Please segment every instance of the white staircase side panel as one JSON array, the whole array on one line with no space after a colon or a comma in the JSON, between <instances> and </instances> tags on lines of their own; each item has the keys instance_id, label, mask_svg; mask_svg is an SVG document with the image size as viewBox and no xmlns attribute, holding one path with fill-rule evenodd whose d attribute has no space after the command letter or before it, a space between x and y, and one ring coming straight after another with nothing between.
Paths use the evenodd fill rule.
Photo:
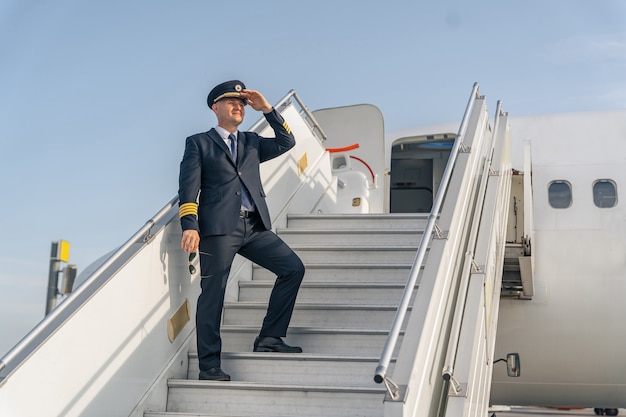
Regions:
<instances>
[{"instance_id":1,"label":"white staircase side panel","mask_svg":"<svg viewBox=\"0 0 626 417\"><path fill-rule=\"evenodd\" d=\"M199 284L187 271L187 257L180 249L180 227L177 222L173 222L130 260L62 326L25 361L4 383L0 390L0 415L16 417L47 416L127 416L177 352L188 343L187 337L195 327L189 322L172 344L168 339L166 322L186 300L190 300L191 318L195 316L195 300L199 291ZM170 374L185 375L185 364L179 364L178 370L170 370ZM35 401L25 401L25 389L33 395Z\"/></svg>"},{"instance_id":2,"label":"white staircase side panel","mask_svg":"<svg viewBox=\"0 0 626 417\"><path fill-rule=\"evenodd\" d=\"M493 156L489 164L484 200L480 203L481 209L475 249L467 252L472 255L475 268L472 272L468 271L467 294L463 302L462 316L462 323L457 346L450 346L456 351L454 363L451 371L451 387L458 384L461 392L448 391L448 404L445 415L450 417L482 415L487 414L496 333L492 321L497 322L499 306L506 237L511 185L510 140L508 132L508 119L504 113L500 113L496 118L493 146Z\"/></svg>"},{"instance_id":3,"label":"white staircase side panel","mask_svg":"<svg viewBox=\"0 0 626 417\"><path fill-rule=\"evenodd\" d=\"M439 225L447 235L445 239L433 239L430 246L429 261L425 266L413 306L413 310L391 380L400 386L408 387L406 397L401 401L385 401L385 417L406 416L430 416L436 414L443 383L441 375L450 325L456 286L464 247L465 236L468 232L468 220L470 216L472 203L479 179L479 173L484 155L483 143L490 131L484 98L480 97L476 101L469 119L467 134L463 141L464 145L472 151L459 153L452 178L446 194L446 202L442 208ZM447 260L440 263L435 260Z\"/></svg>"},{"instance_id":4,"label":"white staircase side panel","mask_svg":"<svg viewBox=\"0 0 626 417\"><path fill-rule=\"evenodd\" d=\"M296 145L288 152L262 164L260 169L263 186L267 196L267 205L272 217L273 228L286 226L286 214L291 213L310 213L320 199L331 188L334 180L330 168L329 156L325 149L302 118L293 104L289 104L281 113L289 125L296 139ZM258 134L268 137L274 137L274 132L268 125Z\"/></svg>"}]
</instances>

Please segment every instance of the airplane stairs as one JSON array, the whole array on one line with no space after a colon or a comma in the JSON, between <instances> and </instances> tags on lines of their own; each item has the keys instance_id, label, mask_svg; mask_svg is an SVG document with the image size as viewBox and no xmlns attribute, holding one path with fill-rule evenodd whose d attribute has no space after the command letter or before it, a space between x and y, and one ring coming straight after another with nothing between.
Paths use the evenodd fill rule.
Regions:
<instances>
[{"instance_id":1,"label":"airplane stairs","mask_svg":"<svg viewBox=\"0 0 626 417\"><path fill-rule=\"evenodd\" d=\"M107 417L199 417L203 416L266 417L321 416L325 417L482 416L487 414L502 272L511 177L508 153L508 116L498 108L493 129L486 113L486 103L475 85L430 214L308 214L319 199L337 191L327 152L292 104L279 106L299 140L292 156L267 162L266 189L275 189L270 202L277 216L276 231L300 255L307 269L297 300L286 343L303 346L302 354L252 353L252 344L260 327L273 283L271 273L236 258L228 286L222 326L223 347L222 366L232 377L230 382L199 381L193 321L199 288L198 275L189 275L187 255L181 251L177 201L175 197L118 249L87 273L88 278L8 353L0 359L0 416L23 417L37 415Z\"/></svg>"},{"instance_id":2,"label":"airplane stairs","mask_svg":"<svg viewBox=\"0 0 626 417\"><path fill-rule=\"evenodd\" d=\"M484 98L473 94L458 136L465 142L449 161L441 188L448 193L439 192L430 214L288 215L287 227L276 230L301 257L308 269L299 294L286 343L303 346L303 354L251 353L252 342L260 326L272 285L270 273L254 267L251 281L239 281L239 300L225 304L222 332L224 340L223 367L234 379L228 382L197 381L197 360L190 350L187 379L169 379L166 412L144 413L144 417L190 416L316 416L333 417L356 416L487 416L505 246L505 239L511 180L507 115L498 105L494 127L488 123Z\"/></svg>"},{"instance_id":3,"label":"airplane stairs","mask_svg":"<svg viewBox=\"0 0 626 417\"><path fill-rule=\"evenodd\" d=\"M223 368L233 379L229 382L197 381L198 365L194 347L190 350L188 379L170 379L166 413L145 413L146 417L215 415L224 416L382 416L385 388L374 383L373 373L392 321L428 215L408 214L404 215L289 215L288 228L276 231L301 257L307 268L286 341L303 347L303 354L252 353L252 343L260 327L274 278L268 271L255 267L252 281L241 282L239 301L225 304L222 329L223 341Z\"/></svg>"}]
</instances>

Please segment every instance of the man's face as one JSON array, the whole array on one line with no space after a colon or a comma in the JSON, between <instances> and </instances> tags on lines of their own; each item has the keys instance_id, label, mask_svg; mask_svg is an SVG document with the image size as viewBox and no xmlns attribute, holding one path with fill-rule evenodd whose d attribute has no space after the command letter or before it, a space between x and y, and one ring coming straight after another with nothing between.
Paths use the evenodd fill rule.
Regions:
<instances>
[{"instance_id":1,"label":"man's face","mask_svg":"<svg viewBox=\"0 0 626 417\"><path fill-rule=\"evenodd\" d=\"M243 99L235 98L225 98L213 104L212 109L216 114L219 125L233 125L237 126L242 123L245 115L245 103Z\"/></svg>"}]
</instances>

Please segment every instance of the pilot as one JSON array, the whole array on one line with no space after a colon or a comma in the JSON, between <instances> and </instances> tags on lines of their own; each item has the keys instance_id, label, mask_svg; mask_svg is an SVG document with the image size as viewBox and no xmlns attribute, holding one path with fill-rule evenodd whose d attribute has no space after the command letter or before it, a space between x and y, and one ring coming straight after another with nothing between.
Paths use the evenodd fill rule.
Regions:
<instances>
[{"instance_id":1,"label":"pilot","mask_svg":"<svg viewBox=\"0 0 626 417\"><path fill-rule=\"evenodd\" d=\"M305 272L303 263L290 247L271 231L271 221L260 176L260 164L285 153L295 145L295 139L287 123L259 91L247 89L242 81L232 80L217 85L208 93L207 103L217 117L217 126L206 132L196 134L187 138L179 176L179 213L182 229L181 248L193 257L197 251L200 257L201 293L198 299L196 315L197 347L199 362L199 379L229 381L231 377L221 369L221 346L220 325L227 280L235 254L239 254L277 275L261 329L253 344L254 352L274 352L301 353L302 348L287 345L282 339L287 333L298 291ZM253 132L238 132L238 126L243 122L247 105L257 111L261 111L275 133L275 138L265 138Z\"/></svg>"}]
</instances>

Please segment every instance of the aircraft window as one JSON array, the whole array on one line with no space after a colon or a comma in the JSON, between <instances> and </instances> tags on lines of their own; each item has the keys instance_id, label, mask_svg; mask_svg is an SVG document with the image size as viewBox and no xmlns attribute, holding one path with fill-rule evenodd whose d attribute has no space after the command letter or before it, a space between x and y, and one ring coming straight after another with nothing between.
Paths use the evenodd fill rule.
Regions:
<instances>
[{"instance_id":1,"label":"aircraft window","mask_svg":"<svg viewBox=\"0 0 626 417\"><path fill-rule=\"evenodd\" d=\"M603 208L607 208L614 207L617 202L617 194L616 187L614 182L610 180L597 180L593 185L593 194L594 202L597 207Z\"/></svg>"},{"instance_id":2,"label":"aircraft window","mask_svg":"<svg viewBox=\"0 0 626 417\"><path fill-rule=\"evenodd\" d=\"M558 180L560 181L554 181L550 183L548 191L549 195L549 202L552 207L557 209L566 208L570 207L572 203L572 192L570 183L566 181Z\"/></svg>"}]
</instances>

